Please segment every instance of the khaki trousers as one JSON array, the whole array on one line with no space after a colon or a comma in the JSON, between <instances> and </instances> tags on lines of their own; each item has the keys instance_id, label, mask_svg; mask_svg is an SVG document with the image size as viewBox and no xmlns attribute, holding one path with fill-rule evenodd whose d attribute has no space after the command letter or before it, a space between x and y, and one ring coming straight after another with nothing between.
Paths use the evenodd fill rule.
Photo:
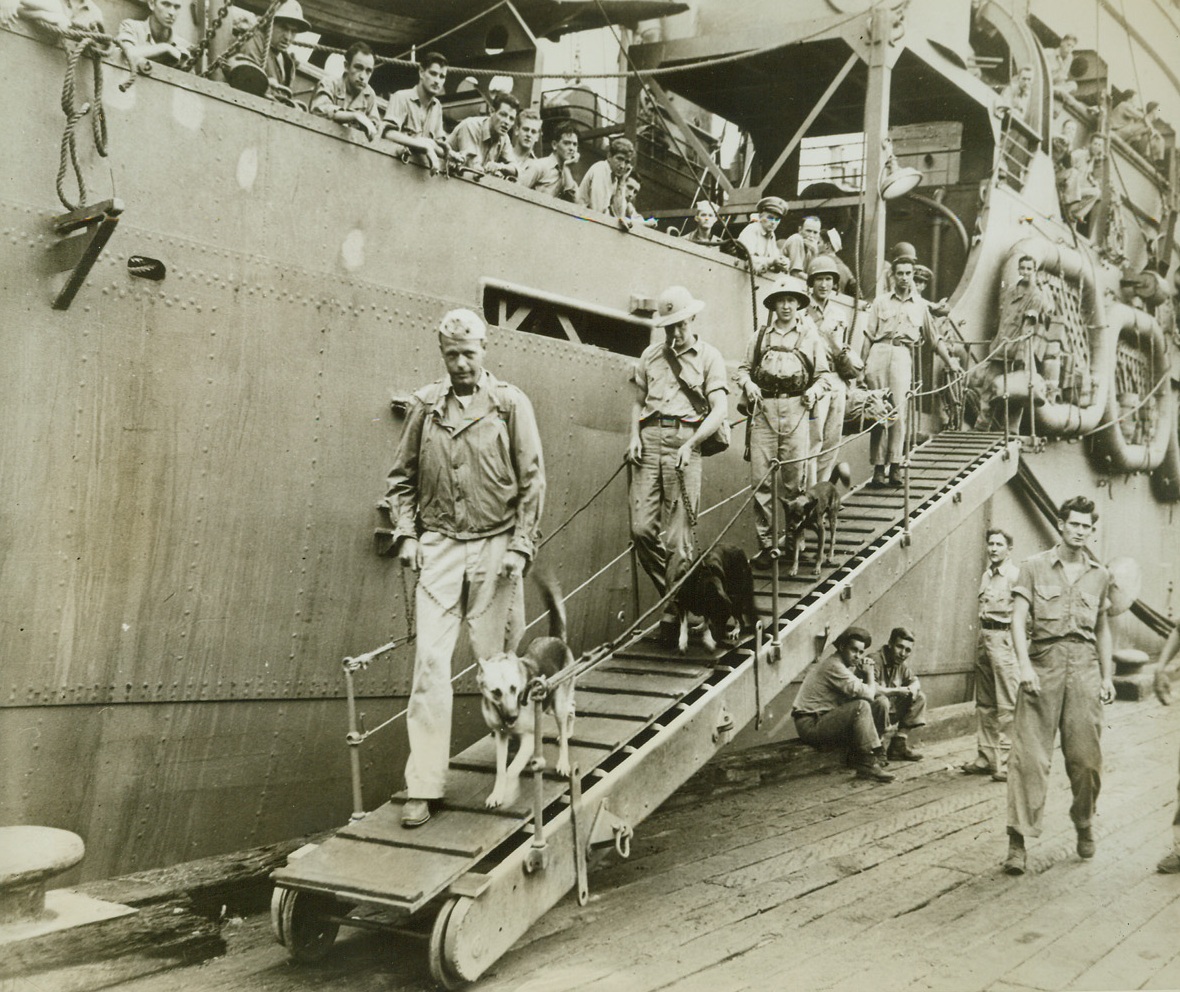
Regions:
<instances>
[{"instance_id":1,"label":"khaki trousers","mask_svg":"<svg viewBox=\"0 0 1180 992\"><path fill-rule=\"evenodd\" d=\"M432 799L444 797L450 752L452 709L452 659L462 623L466 622L475 657L486 658L505 650L507 642L513 649L517 638L524 630L523 582L500 578L498 572L512 532L487 538L462 541L425 531L419 539L421 565L415 599L417 636L415 664L407 715L410 754L404 771L409 798Z\"/></svg>"},{"instance_id":2,"label":"khaki trousers","mask_svg":"<svg viewBox=\"0 0 1180 992\"><path fill-rule=\"evenodd\" d=\"M819 481L828 481L833 467L840 454L839 445L843 436L847 388L843 380L837 380L837 384L821 397L811 412L810 429L811 458L809 458L806 484L809 489Z\"/></svg>"},{"instance_id":3,"label":"khaki trousers","mask_svg":"<svg viewBox=\"0 0 1180 992\"><path fill-rule=\"evenodd\" d=\"M1101 785L1101 747L1102 705L1100 699L1101 679L1096 647L1091 643L1061 639L1031 659L1042 686L1036 697L1022 691L1017 701L1008 771L1008 827L1025 836L1040 836L1055 736L1060 730L1062 751L1073 795L1070 816L1076 828L1090 827Z\"/></svg>"},{"instance_id":4,"label":"khaki trousers","mask_svg":"<svg viewBox=\"0 0 1180 992\"><path fill-rule=\"evenodd\" d=\"M809 412L800 397L783 397L772 399L763 399L749 420L751 481L756 487L754 497L755 526L760 548L770 548L774 542L771 532L772 481L768 476L772 462L777 459L786 462L781 469L779 492L781 500L791 500L806 487L806 459L809 452L810 435Z\"/></svg>"},{"instance_id":5,"label":"khaki trousers","mask_svg":"<svg viewBox=\"0 0 1180 992\"><path fill-rule=\"evenodd\" d=\"M995 772L1006 767L1019 683L1017 663L1011 639L1011 632L1007 629L980 629L975 668L975 696L977 720L977 741L978 757Z\"/></svg>"},{"instance_id":6,"label":"khaki trousers","mask_svg":"<svg viewBox=\"0 0 1180 992\"><path fill-rule=\"evenodd\" d=\"M874 710L877 700L855 699L842 704L820 715L799 713L793 716L797 734L804 743L817 747L828 746L844 746L851 752L863 754L868 753L881 746L881 740L875 725Z\"/></svg>"},{"instance_id":7,"label":"khaki trousers","mask_svg":"<svg viewBox=\"0 0 1180 992\"><path fill-rule=\"evenodd\" d=\"M683 483L675 466L677 450L695 433L696 425L682 424L678 425L650 425L641 429L642 461L633 471L629 497L631 506L631 532L639 561L662 597L665 589L668 551L678 549L688 557L693 552L693 531L684 501L687 494L693 520L699 507L701 480L701 454L696 451L683 472Z\"/></svg>"},{"instance_id":8,"label":"khaki trousers","mask_svg":"<svg viewBox=\"0 0 1180 992\"><path fill-rule=\"evenodd\" d=\"M912 359L909 346L894 345L886 339L872 344L867 357L865 374L869 389L887 389L891 391L895 413L887 427L873 426L870 435L870 461L875 466L901 463L906 450L907 410L907 395L912 383Z\"/></svg>"}]
</instances>

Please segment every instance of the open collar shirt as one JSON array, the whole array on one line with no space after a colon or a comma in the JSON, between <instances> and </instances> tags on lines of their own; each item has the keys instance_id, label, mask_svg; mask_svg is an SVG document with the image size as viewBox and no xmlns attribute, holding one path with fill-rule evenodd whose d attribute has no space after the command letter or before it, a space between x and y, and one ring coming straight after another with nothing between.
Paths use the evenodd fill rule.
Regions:
<instances>
[{"instance_id":1,"label":"open collar shirt","mask_svg":"<svg viewBox=\"0 0 1180 992\"><path fill-rule=\"evenodd\" d=\"M666 358L666 345L661 341L646 348L633 368L630 380L643 395L641 421L657 415L680 418L684 422L696 423L704 418L692 404ZM717 349L698 337L694 343L677 354L681 367L681 377L705 397L718 390L727 391L727 374L723 358Z\"/></svg>"},{"instance_id":2,"label":"open collar shirt","mask_svg":"<svg viewBox=\"0 0 1180 992\"><path fill-rule=\"evenodd\" d=\"M1031 639L1034 652L1039 653L1055 642L1068 637L1094 643L1099 615L1109 608L1109 573L1087 553L1082 554L1082 569L1075 582L1070 582L1060 553L1061 545L1057 546L1023 561L1013 592L1030 603Z\"/></svg>"},{"instance_id":3,"label":"open collar shirt","mask_svg":"<svg viewBox=\"0 0 1180 992\"><path fill-rule=\"evenodd\" d=\"M924 335L931 346L935 343L936 337L927 302L912 289L908 295L903 297L895 290L877 296L871 307L865 332L866 337L872 344L880 341L901 342L913 345L918 343Z\"/></svg>"},{"instance_id":4,"label":"open collar shirt","mask_svg":"<svg viewBox=\"0 0 1180 992\"><path fill-rule=\"evenodd\" d=\"M855 699L873 699L874 691L848 667L838 653L834 653L817 662L808 669L795 698L792 710L792 714L810 714L819 716Z\"/></svg>"},{"instance_id":5,"label":"open collar shirt","mask_svg":"<svg viewBox=\"0 0 1180 992\"><path fill-rule=\"evenodd\" d=\"M349 92L346 80L342 77L322 78L317 85L310 107L311 112L329 118L334 110L349 110L356 111L372 117L376 107L376 95L373 89L367 85L358 93L354 94Z\"/></svg>"},{"instance_id":6,"label":"open collar shirt","mask_svg":"<svg viewBox=\"0 0 1180 992\"><path fill-rule=\"evenodd\" d=\"M424 531L434 531L457 540L473 540L511 532L508 549L531 557L535 550L545 491L545 479L540 439L531 403L521 390L497 379L486 369L466 405L459 402L447 377L414 392L382 504L388 508L394 525L394 546L404 537L417 537Z\"/></svg>"},{"instance_id":7,"label":"open collar shirt","mask_svg":"<svg viewBox=\"0 0 1180 992\"><path fill-rule=\"evenodd\" d=\"M1010 624L1015 586L1019 578L1020 570L1011 560L1006 560L997 566L988 565L981 578L978 596L979 602L979 616L981 620L1005 624Z\"/></svg>"},{"instance_id":8,"label":"open collar shirt","mask_svg":"<svg viewBox=\"0 0 1180 992\"><path fill-rule=\"evenodd\" d=\"M397 91L389 98L385 113L384 120L394 125L404 134L415 137L426 137L438 141L446 141L441 102L437 97L431 97L424 106L417 86L407 89Z\"/></svg>"},{"instance_id":9,"label":"open collar shirt","mask_svg":"<svg viewBox=\"0 0 1180 992\"><path fill-rule=\"evenodd\" d=\"M451 149L460 155L469 158L473 156L476 163L483 166L495 163L511 161L509 137L495 130L490 116L467 117L457 125L450 137L449 142Z\"/></svg>"}]
</instances>

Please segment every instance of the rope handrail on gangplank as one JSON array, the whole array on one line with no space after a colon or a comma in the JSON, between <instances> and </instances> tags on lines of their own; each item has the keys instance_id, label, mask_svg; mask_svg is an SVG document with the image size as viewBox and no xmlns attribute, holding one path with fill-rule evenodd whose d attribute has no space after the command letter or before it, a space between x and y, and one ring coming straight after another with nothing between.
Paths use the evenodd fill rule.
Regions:
<instances>
[{"instance_id":1,"label":"rope handrail on gangplank","mask_svg":"<svg viewBox=\"0 0 1180 992\"><path fill-rule=\"evenodd\" d=\"M352 924L351 912L365 916L357 925L373 927L373 910L385 912L389 928L430 921L428 958L433 976L449 988L477 979L543 914L573 888L585 899L587 865L595 852L612 848L625 855L634 828L791 684L827 641L886 594L902 574L935 549L1017 472L1017 443L983 433L943 433L910 451L910 494L861 487L843 500L838 566L815 576L784 577L777 620L770 615L769 582L761 581L757 595L767 634L780 642L773 651L759 637L709 655L695 646L683 657L642 642L606 656L577 680L578 717L571 746L572 775L568 782L545 769L534 777L540 796L537 805L526 774L517 803L490 811L482 806L494 779L494 754L489 736L452 758L447 800L426 825L409 831L400 825L400 795L276 871L275 929L294 957L310 960L325 953L341 923ZM553 768L556 743L545 739L543 768Z\"/></svg>"}]
</instances>

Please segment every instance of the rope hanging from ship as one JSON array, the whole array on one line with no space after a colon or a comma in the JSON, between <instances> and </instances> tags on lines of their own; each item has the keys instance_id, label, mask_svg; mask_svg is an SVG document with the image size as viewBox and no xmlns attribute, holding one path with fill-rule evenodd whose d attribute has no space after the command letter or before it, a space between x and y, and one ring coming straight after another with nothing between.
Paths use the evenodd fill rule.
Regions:
<instances>
[{"instance_id":1,"label":"rope hanging from ship","mask_svg":"<svg viewBox=\"0 0 1180 992\"><path fill-rule=\"evenodd\" d=\"M102 53L105 47L102 41L83 33L84 37L70 49L62 89L61 106L66 119L61 141L59 166L56 179L56 190L60 201L68 210L76 210L88 201L88 192L77 149L77 128L82 119L89 115L96 152L102 157L108 156L108 132L103 98ZM93 95L90 101L78 104L77 82L78 64L85 57L89 57L93 70ZM66 193L66 178L72 166L79 199L73 201Z\"/></svg>"}]
</instances>

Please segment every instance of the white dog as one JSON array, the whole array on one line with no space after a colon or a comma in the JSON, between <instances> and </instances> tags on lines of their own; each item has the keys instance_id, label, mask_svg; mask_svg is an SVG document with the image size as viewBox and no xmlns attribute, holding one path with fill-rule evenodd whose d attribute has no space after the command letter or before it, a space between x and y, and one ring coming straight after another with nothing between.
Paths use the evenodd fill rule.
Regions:
<instances>
[{"instance_id":1,"label":"white dog","mask_svg":"<svg viewBox=\"0 0 1180 992\"><path fill-rule=\"evenodd\" d=\"M574 656L565 641L566 617L560 591L551 580L539 577L538 582L549 610L550 635L534 638L522 655L508 651L479 662L478 684L481 693L483 716L496 741L496 779L485 806L493 808L512 803L518 795L520 777L533 751L534 707L527 699L529 683L538 675L551 677L574 663ZM555 717L559 749L556 770L559 775L569 775L569 740L572 735L575 713L573 680L566 680L551 693L543 707ZM517 738L518 749L510 767L508 761L509 741Z\"/></svg>"}]
</instances>

